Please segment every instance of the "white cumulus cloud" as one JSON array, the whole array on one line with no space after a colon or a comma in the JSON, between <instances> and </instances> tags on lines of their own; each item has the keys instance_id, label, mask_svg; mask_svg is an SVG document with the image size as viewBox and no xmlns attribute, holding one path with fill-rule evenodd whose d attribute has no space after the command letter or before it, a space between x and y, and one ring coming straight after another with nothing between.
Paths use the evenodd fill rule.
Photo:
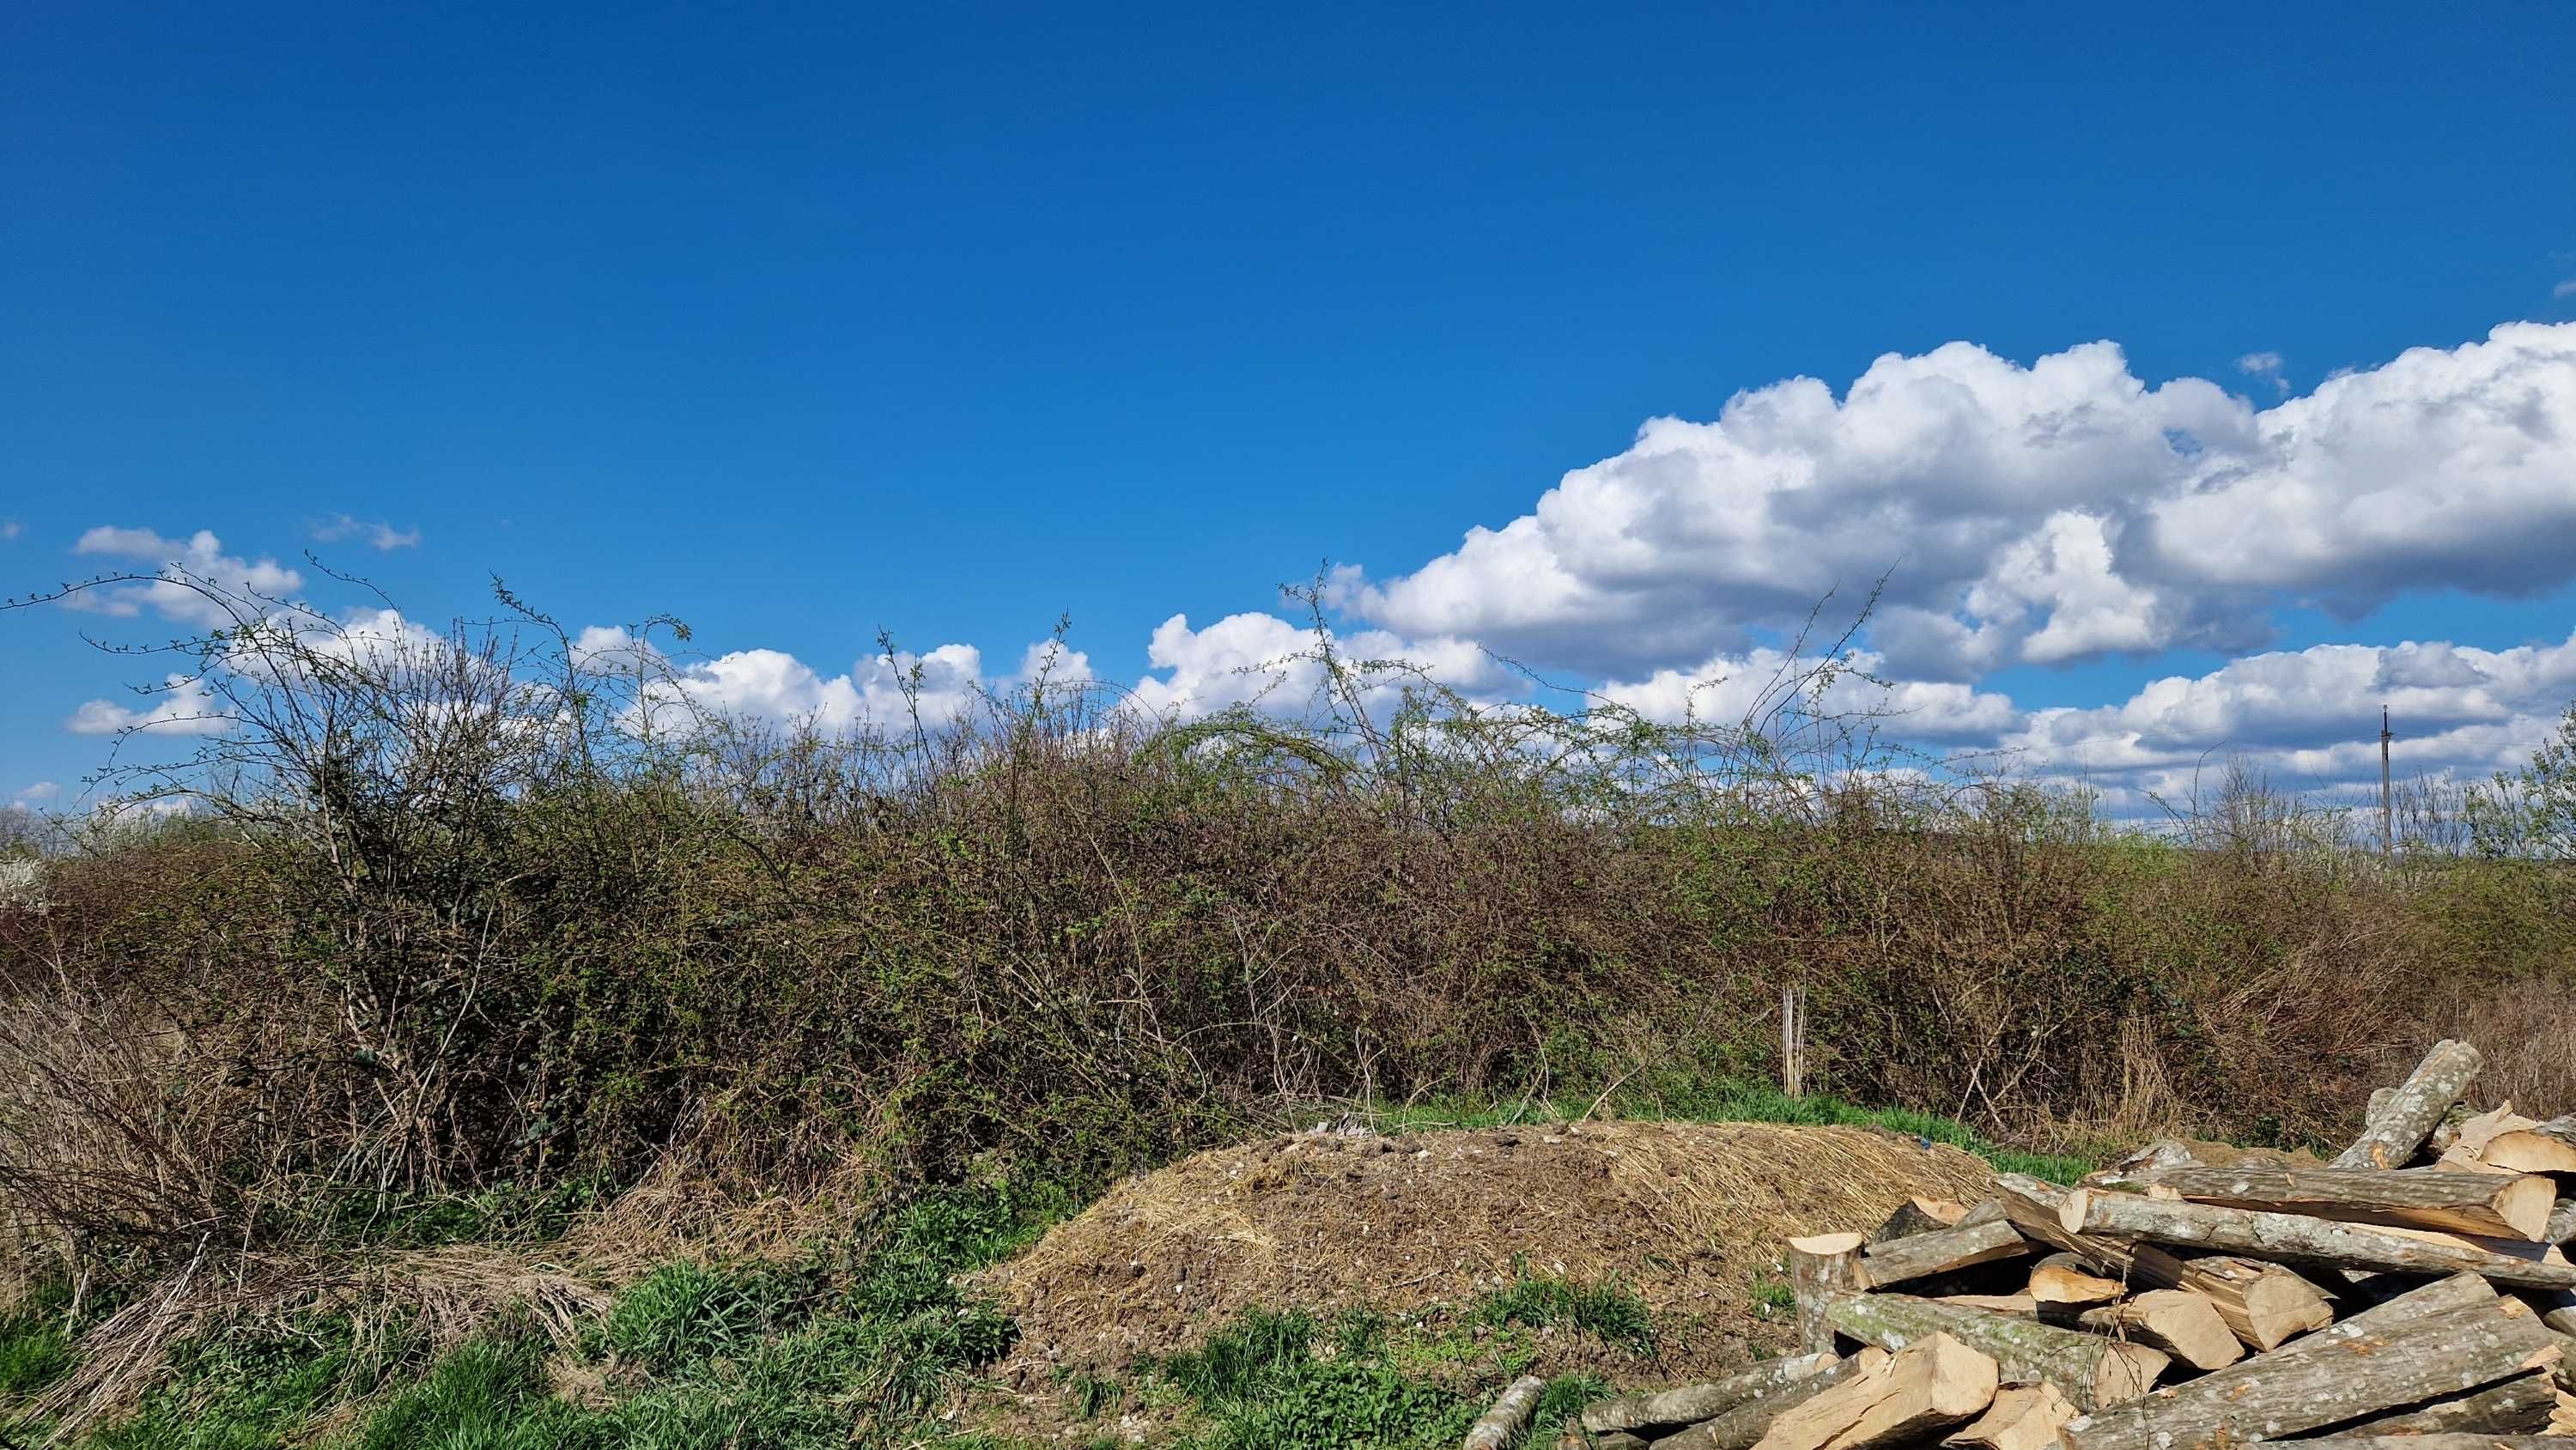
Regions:
<instances>
[{"instance_id":1,"label":"white cumulus cloud","mask_svg":"<svg viewBox=\"0 0 2576 1450\"><path fill-rule=\"evenodd\" d=\"M64 728L78 735L105 735L133 733L182 736L221 734L231 725L200 679L189 675L173 674L146 696L148 707L139 709L99 698L86 702L64 721Z\"/></svg>"},{"instance_id":2,"label":"white cumulus cloud","mask_svg":"<svg viewBox=\"0 0 2576 1450\"><path fill-rule=\"evenodd\" d=\"M154 581L111 585L76 592L63 598L64 607L120 617L134 617L149 609L163 618L201 628L223 628L237 622L230 611L174 578L182 571L226 591L274 599L288 596L303 586L301 573L264 556L254 561L224 553L219 537L203 529L183 540L170 539L148 529L101 526L86 531L75 544L76 555L120 559L157 569L164 577Z\"/></svg>"},{"instance_id":3,"label":"white cumulus cloud","mask_svg":"<svg viewBox=\"0 0 2576 1450\"><path fill-rule=\"evenodd\" d=\"M1823 381L1799 377L1735 395L1711 422L1651 419L1624 453L1566 474L1525 516L1469 533L1457 549L1392 578L1340 575L1331 596L1342 607L1406 636L1474 639L1535 663L1610 675L1686 667L1794 624L1820 596L1888 576L1873 641L1899 672L1969 680L1992 668L2193 646L2238 653L2266 643L2270 607L2306 601L2357 612L2427 584L2512 595L2576 580L2576 324L2511 323L2453 350L2419 349L2263 409L2203 378L2146 384L2109 342L2087 343L2020 365L1966 342L1876 361L1839 398Z\"/></svg>"},{"instance_id":4,"label":"white cumulus cloud","mask_svg":"<svg viewBox=\"0 0 2576 1450\"><path fill-rule=\"evenodd\" d=\"M2520 764L2576 695L2576 634L2561 644L2484 649L2443 642L2409 642L2391 646L2336 644L2247 656L2200 675L2157 678L2117 704L2039 709L1998 741L2041 774L2133 781L2158 789L2176 790L2212 759L2253 759L2281 771L2292 786L2376 781L2381 706L2388 707L2396 734L2391 760L2403 774L2479 774Z\"/></svg>"},{"instance_id":5,"label":"white cumulus cloud","mask_svg":"<svg viewBox=\"0 0 2576 1450\"><path fill-rule=\"evenodd\" d=\"M1159 717L1190 718L1243 704L1290 714L1309 708L1325 679L1324 666L1313 656L1320 642L1309 627L1269 613L1249 612L1228 616L1200 629L1192 629L1185 614L1172 616L1155 629L1148 646L1149 673L1129 692L1132 703ZM1373 673L1379 691L1398 689L1401 672L1416 672L1435 683L1471 696L1505 685L1506 671L1472 642L1453 638L1408 641L1385 631L1365 630L1331 635L1332 648L1350 665L1394 664L1403 670Z\"/></svg>"}]
</instances>

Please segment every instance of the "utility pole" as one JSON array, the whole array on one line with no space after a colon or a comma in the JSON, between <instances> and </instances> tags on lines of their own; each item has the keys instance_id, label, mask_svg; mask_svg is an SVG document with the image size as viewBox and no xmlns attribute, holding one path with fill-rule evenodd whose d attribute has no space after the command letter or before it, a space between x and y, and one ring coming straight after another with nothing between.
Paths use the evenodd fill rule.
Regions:
<instances>
[{"instance_id":1,"label":"utility pole","mask_svg":"<svg viewBox=\"0 0 2576 1450\"><path fill-rule=\"evenodd\" d=\"M2382 766L2383 856L2393 858L2393 813L2390 758L2390 743L2392 738L2387 707L2383 704L2383 727L2380 737Z\"/></svg>"}]
</instances>

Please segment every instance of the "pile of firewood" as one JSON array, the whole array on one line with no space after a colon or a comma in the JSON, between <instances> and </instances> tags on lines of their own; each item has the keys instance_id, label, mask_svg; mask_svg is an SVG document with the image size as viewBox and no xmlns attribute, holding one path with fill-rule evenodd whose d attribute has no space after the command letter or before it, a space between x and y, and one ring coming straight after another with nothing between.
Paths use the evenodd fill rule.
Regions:
<instances>
[{"instance_id":1,"label":"pile of firewood","mask_svg":"<svg viewBox=\"0 0 2576 1450\"><path fill-rule=\"evenodd\" d=\"M2466 1117L2456 1108L2480 1058L2468 1044L2441 1043L2401 1087L2374 1095L2364 1135L2326 1167L2279 1155L2210 1164L2219 1154L2161 1142L2071 1190L2010 1173L1975 1207L1915 1199L1874 1231L1792 1239L1788 1259L1805 1354L1761 1363L1726 1381L1597 1401L1566 1429L1565 1445L1673 1450L1886 1450L1935 1444L1969 1450L2182 1450L2277 1438L2382 1450L2483 1450L2576 1433L2565 1351L2576 1351L2576 1272L2558 1246L2575 1236L2576 1115L2541 1124L2501 1111ZM1521 1406L1500 1406L1479 1429L1493 1445L1518 1427L1494 1422Z\"/></svg>"}]
</instances>

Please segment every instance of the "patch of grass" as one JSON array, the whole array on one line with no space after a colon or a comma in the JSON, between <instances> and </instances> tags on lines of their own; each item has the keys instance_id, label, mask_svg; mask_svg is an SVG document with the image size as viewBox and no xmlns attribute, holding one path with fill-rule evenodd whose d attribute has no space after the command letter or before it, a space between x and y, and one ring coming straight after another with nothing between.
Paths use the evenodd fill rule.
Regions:
<instances>
[{"instance_id":1,"label":"patch of grass","mask_svg":"<svg viewBox=\"0 0 2576 1450\"><path fill-rule=\"evenodd\" d=\"M1615 1280L1591 1285L1560 1277L1530 1274L1525 1263L1516 1262L1514 1283L1481 1298L1470 1312L1473 1319L1499 1328L1512 1325L1577 1330L1640 1353L1651 1353L1657 1340L1650 1310L1626 1285Z\"/></svg>"},{"instance_id":2,"label":"patch of grass","mask_svg":"<svg viewBox=\"0 0 2576 1450\"><path fill-rule=\"evenodd\" d=\"M135 1414L85 1439L86 1450L258 1450L303 1442L311 1425L342 1391L370 1381L381 1365L361 1350L349 1320L336 1315L305 1315L275 1327L227 1329L186 1341L174 1352L170 1377L148 1394Z\"/></svg>"},{"instance_id":3,"label":"patch of grass","mask_svg":"<svg viewBox=\"0 0 2576 1450\"><path fill-rule=\"evenodd\" d=\"M676 1261L659 1267L618 1294L603 1324L602 1337L608 1350L649 1370L667 1370L715 1355L736 1355L795 1312L793 1300L772 1275L757 1271L728 1271L689 1261Z\"/></svg>"},{"instance_id":4,"label":"patch of grass","mask_svg":"<svg viewBox=\"0 0 2576 1450\"><path fill-rule=\"evenodd\" d=\"M1764 1318L1778 1318L1793 1313L1796 1301L1794 1287L1785 1279L1773 1273L1756 1271L1753 1280L1751 1302L1756 1314Z\"/></svg>"},{"instance_id":5,"label":"patch of grass","mask_svg":"<svg viewBox=\"0 0 2576 1450\"><path fill-rule=\"evenodd\" d=\"M1211 1423L1192 1444L1200 1450L1343 1450L1356 1446L1422 1450L1459 1440L1478 1413L1478 1406L1451 1391L1410 1378L1388 1361L1382 1323L1370 1318L1346 1318L1330 1333L1303 1314L1248 1311L1236 1325L1212 1337L1201 1350L1162 1359L1153 1366L1153 1374L1180 1391Z\"/></svg>"},{"instance_id":6,"label":"patch of grass","mask_svg":"<svg viewBox=\"0 0 2576 1450\"><path fill-rule=\"evenodd\" d=\"M400 1390L368 1416L340 1450L413 1450L417 1447L440 1447L444 1450L543 1450L595 1441L579 1409L548 1394L543 1373L544 1342L534 1336L507 1334L470 1340L441 1357L421 1380Z\"/></svg>"},{"instance_id":7,"label":"patch of grass","mask_svg":"<svg viewBox=\"0 0 2576 1450\"><path fill-rule=\"evenodd\" d=\"M924 1417L1014 1342L1012 1321L957 1291L950 1277L1014 1252L1075 1202L1067 1189L994 1185L926 1193L894 1216L879 1239L789 1265L664 1264L620 1292L583 1352L603 1357L618 1397L600 1408L576 1405L550 1392L544 1338L514 1324L457 1345L363 1410L329 1450L546 1450L822 1450L936 1443L966 1447L993 1442L952 1436ZM182 1344L167 1378L131 1417L87 1439L83 1450L256 1450L314 1443L333 1414L379 1391L406 1342L361 1345L347 1319L315 1316L269 1330L231 1329ZM69 1362L62 1336L32 1313L0 1322L0 1383L33 1385Z\"/></svg>"},{"instance_id":8,"label":"patch of grass","mask_svg":"<svg viewBox=\"0 0 2576 1450\"><path fill-rule=\"evenodd\" d=\"M19 1401L46 1388L70 1369L75 1360L69 1321L69 1288L57 1280L40 1285L0 1319L0 1418L5 1418Z\"/></svg>"},{"instance_id":9,"label":"patch of grass","mask_svg":"<svg viewBox=\"0 0 2576 1450\"><path fill-rule=\"evenodd\" d=\"M1587 1405L1611 1393L1611 1386L1599 1377L1586 1374L1557 1376L1548 1382L1541 1395L1531 1420L1532 1428L1522 1443L1533 1447L1546 1443L1550 1428L1577 1414Z\"/></svg>"},{"instance_id":10,"label":"patch of grass","mask_svg":"<svg viewBox=\"0 0 2576 1450\"><path fill-rule=\"evenodd\" d=\"M1118 1380L1075 1370L1059 1377L1070 1407L1077 1419L1092 1421L1124 1404L1127 1395L1126 1387Z\"/></svg>"}]
</instances>

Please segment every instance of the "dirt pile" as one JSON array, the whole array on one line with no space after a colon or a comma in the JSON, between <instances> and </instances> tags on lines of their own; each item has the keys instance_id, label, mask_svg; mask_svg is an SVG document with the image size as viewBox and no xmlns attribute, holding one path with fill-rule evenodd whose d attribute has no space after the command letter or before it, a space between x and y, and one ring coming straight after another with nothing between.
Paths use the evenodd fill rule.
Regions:
<instances>
[{"instance_id":1,"label":"dirt pile","mask_svg":"<svg viewBox=\"0 0 2576 1450\"><path fill-rule=\"evenodd\" d=\"M1585 1124L1391 1134L1315 1131L1202 1154L1123 1184L1019 1258L986 1272L982 1284L1021 1325L1020 1362L1111 1368L1192 1345L1248 1307L1400 1311L1467 1302L1526 1271L1590 1282L1622 1280L1655 1312L1672 1366L1740 1358L1748 1341L1788 1336L1750 1313L1757 1285L1774 1278L1784 1237L1819 1224L1869 1228L1910 1195L1975 1199L1987 1191L1988 1165L1955 1149L1866 1128L1591 1121Z\"/></svg>"}]
</instances>

